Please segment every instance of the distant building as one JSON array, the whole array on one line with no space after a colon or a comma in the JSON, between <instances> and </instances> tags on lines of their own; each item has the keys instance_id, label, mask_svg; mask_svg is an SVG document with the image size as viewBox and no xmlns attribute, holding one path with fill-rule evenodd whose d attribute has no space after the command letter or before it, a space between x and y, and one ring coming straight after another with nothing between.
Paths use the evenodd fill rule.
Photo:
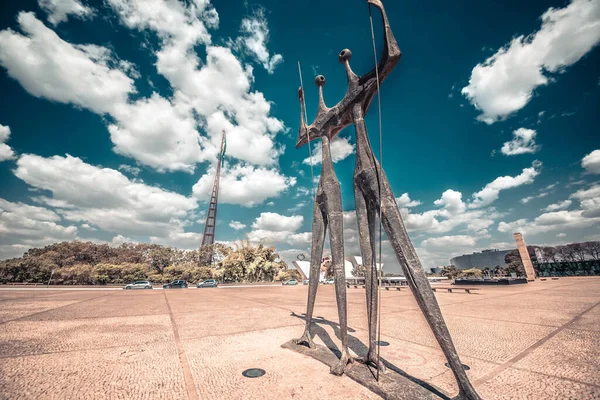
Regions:
<instances>
[{"instance_id":1,"label":"distant building","mask_svg":"<svg viewBox=\"0 0 600 400\"><path fill-rule=\"evenodd\" d=\"M440 274L442 272L443 268L443 266L437 266L439 267L434 267L430 268L432 274Z\"/></svg>"},{"instance_id":2,"label":"distant building","mask_svg":"<svg viewBox=\"0 0 600 400\"><path fill-rule=\"evenodd\" d=\"M352 273L355 267L362 263L362 257L356 256L350 256L345 258L344 262L345 266L345 274L347 278L353 278L354 276ZM310 273L310 261L293 261L292 263L295 268L301 275L303 279L309 279ZM325 280L325 271L320 271L320 281ZM378 263L380 270L383 265L382 263L380 267Z\"/></svg>"},{"instance_id":3,"label":"distant building","mask_svg":"<svg viewBox=\"0 0 600 400\"><path fill-rule=\"evenodd\" d=\"M505 266L504 256L508 253L514 250L512 249L508 250L488 249L481 252L475 252L471 254L463 255L455 257L450 260L450 264L455 266L459 269L463 270L475 268L482 269L486 267L494 268L496 265Z\"/></svg>"}]
</instances>

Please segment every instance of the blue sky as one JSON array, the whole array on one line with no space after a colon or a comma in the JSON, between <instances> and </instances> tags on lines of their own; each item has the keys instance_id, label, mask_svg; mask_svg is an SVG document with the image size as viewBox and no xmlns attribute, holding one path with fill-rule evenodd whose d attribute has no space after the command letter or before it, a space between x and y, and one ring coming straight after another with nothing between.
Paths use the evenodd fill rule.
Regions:
<instances>
[{"instance_id":1,"label":"blue sky","mask_svg":"<svg viewBox=\"0 0 600 400\"><path fill-rule=\"evenodd\" d=\"M0 259L18 256L31 247L75 239L114 244L130 241L154 242L186 249L199 246L222 128L228 131L228 148L223 172L216 237L228 243L243 238L275 244L286 261L309 252L312 208L311 175L308 147L294 149L299 120L297 61L302 63L309 121L317 109L317 91L312 79L318 74L326 76L325 101L331 107L344 96L347 78L336 56L343 47L353 50L352 68L361 75L374 65L368 7L363 0L335 2L124 0L33 0L1 4L0 20ZM600 73L600 0L574 1L434 2L425 7L417 1L385 2L391 25L404 56L381 88L384 166L413 241L426 268L447 263L452 256L492 247L513 248L512 233L521 230L528 244L551 244L600 239ZM359 255L353 197L354 131L350 126L332 144L336 171L342 186L347 255ZM366 117L373 147L379 149L377 103ZM379 13L373 8L377 52L381 53L382 35ZM385 269L400 270L384 242ZM313 144L314 175L319 176L319 142Z\"/></svg>"}]
</instances>

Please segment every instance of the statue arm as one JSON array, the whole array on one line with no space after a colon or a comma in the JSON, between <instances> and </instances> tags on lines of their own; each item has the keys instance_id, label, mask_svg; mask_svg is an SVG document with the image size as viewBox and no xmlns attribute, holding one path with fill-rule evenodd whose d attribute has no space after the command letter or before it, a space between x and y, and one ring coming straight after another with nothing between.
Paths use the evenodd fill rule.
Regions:
<instances>
[{"instance_id":1,"label":"statue arm","mask_svg":"<svg viewBox=\"0 0 600 400\"><path fill-rule=\"evenodd\" d=\"M378 62L378 69L380 84L389 74L400 59L401 53L392 31L383 5L381 0L367 0L368 5L372 5L380 10L382 17L382 21L384 33L384 47L383 52ZM362 83L368 80L376 78L376 72L375 69L364 75L360 78L360 82Z\"/></svg>"}]
</instances>

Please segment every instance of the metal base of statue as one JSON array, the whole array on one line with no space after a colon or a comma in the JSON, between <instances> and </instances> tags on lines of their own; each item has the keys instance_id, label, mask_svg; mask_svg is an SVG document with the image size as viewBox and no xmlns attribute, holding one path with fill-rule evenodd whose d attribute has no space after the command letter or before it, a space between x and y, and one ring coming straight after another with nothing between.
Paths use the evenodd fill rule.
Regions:
<instances>
[{"instance_id":1,"label":"metal base of statue","mask_svg":"<svg viewBox=\"0 0 600 400\"><path fill-rule=\"evenodd\" d=\"M342 349L340 359L332 369L335 374L343 373L348 362L347 337L346 298L343 263L343 243L340 186L334 172L329 150L330 142L344 128L353 124L356 132L356 161L354 173L354 193L361 251L366 273L366 296L369 336L369 348L366 358L367 362L382 371L385 367L379 360L376 344L378 313L378 297L377 270L375 262L376 217L379 216L397 259L407 278L407 283L427 321L457 381L460 399L479 400L480 396L475 391L464 370L434 294L406 230L391 187L371 148L364 118L374 97L378 93L380 85L398 63L401 53L393 34L381 0L367 0L368 4L377 8L381 12L384 32L384 50L375 68L366 75L357 76L350 67L351 51L346 48L339 53L339 60L345 67L348 83L348 89L343 99L332 108L326 106L323 97L324 76L317 76L316 83L319 87L319 108L313 123L307 126L301 109L301 124L296 148L316 139L322 139L323 157L323 170L314 206L311 268L305 333L294 343L305 344L314 350L311 328L313 311L318 283L318 266L321 259L325 231L329 226L333 262L336 266L336 297L340 322ZM303 101L303 91L299 90L300 100Z\"/></svg>"},{"instance_id":2,"label":"metal base of statue","mask_svg":"<svg viewBox=\"0 0 600 400\"><path fill-rule=\"evenodd\" d=\"M376 380L374 367L361 362L356 361L346 368L345 375L351 379L385 399L396 400L413 400L417 399L432 400L449 399L435 388L423 382L418 383L398 371L391 368L387 368L387 372L380 375L379 381ZM296 340L290 340L280 347L291 350L319 361L333 369L339 363L339 359L331 349L322 345L316 345L312 348L296 344ZM354 398L353 393L348 393L348 398ZM428 386L430 388L423 387L423 385Z\"/></svg>"}]
</instances>

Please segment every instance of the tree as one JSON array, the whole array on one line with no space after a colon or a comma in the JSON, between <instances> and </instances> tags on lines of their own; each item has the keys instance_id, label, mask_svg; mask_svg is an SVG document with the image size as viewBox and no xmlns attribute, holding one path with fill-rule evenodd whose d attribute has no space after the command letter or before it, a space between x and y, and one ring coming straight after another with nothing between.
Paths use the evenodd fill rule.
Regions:
<instances>
[{"instance_id":1,"label":"tree","mask_svg":"<svg viewBox=\"0 0 600 400\"><path fill-rule=\"evenodd\" d=\"M287 269L287 264L280 259L279 255L275 253L275 248L266 246L262 244L255 246L251 244L248 240L243 240L235 244L235 248L226 255L220 264L223 269L222 274L226 280L239 282L240 281L254 282L263 281L273 281L281 269Z\"/></svg>"},{"instance_id":2,"label":"tree","mask_svg":"<svg viewBox=\"0 0 600 400\"><path fill-rule=\"evenodd\" d=\"M585 248L585 253L590 256L590 258L596 261L600 261L600 241L591 241L589 242L585 242L580 244Z\"/></svg>"},{"instance_id":3,"label":"tree","mask_svg":"<svg viewBox=\"0 0 600 400\"><path fill-rule=\"evenodd\" d=\"M504 271L502 267L500 265L496 265L493 270L493 275L495 276L504 275Z\"/></svg>"},{"instance_id":4,"label":"tree","mask_svg":"<svg viewBox=\"0 0 600 400\"><path fill-rule=\"evenodd\" d=\"M302 277L301 275L297 270L293 269L281 269L276 278L277 281L286 281L291 279L295 279L299 281L303 278Z\"/></svg>"},{"instance_id":5,"label":"tree","mask_svg":"<svg viewBox=\"0 0 600 400\"><path fill-rule=\"evenodd\" d=\"M481 271L483 275L489 277L489 276L491 272L491 268L486 266L487 267L484 267Z\"/></svg>"},{"instance_id":6,"label":"tree","mask_svg":"<svg viewBox=\"0 0 600 400\"><path fill-rule=\"evenodd\" d=\"M170 247L160 247L151 249L147 254L147 261L150 267L155 270L159 273L162 274L167 267L171 264L171 259L173 251Z\"/></svg>"},{"instance_id":7,"label":"tree","mask_svg":"<svg viewBox=\"0 0 600 400\"><path fill-rule=\"evenodd\" d=\"M463 270L462 273L468 278L473 278L477 279L482 277L482 270L481 270L477 268L473 268L471 269Z\"/></svg>"},{"instance_id":8,"label":"tree","mask_svg":"<svg viewBox=\"0 0 600 400\"><path fill-rule=\"evenodd\" d=\"M441 274L441 275L453 280L462 275L462 271L459 270L456 266L452 265L448 266L446 266L442 269Z\"/></svg>"},{"instance_id":9,"label":"tree","mask_svg":"<svg viewBox=\"0 0 600 400\"><path fill-rule=\"evenodd\" d=\"M365 266L361 264L357 264L357 265L353 267L352 274L353 276L358 277L365 277L366 275L366 270Z\"/></svg>"},{"instance_id":10,"label":"tree","mask_svg":"<svg viewBox=\"0 0 600 400\"><path fill-rule=\"evenodd\" d=\"M518 276L525 276L525 270L518 249L515 249L505 255L506 270L508 274L514 273Z\"/></svg>"}]
</instances>

